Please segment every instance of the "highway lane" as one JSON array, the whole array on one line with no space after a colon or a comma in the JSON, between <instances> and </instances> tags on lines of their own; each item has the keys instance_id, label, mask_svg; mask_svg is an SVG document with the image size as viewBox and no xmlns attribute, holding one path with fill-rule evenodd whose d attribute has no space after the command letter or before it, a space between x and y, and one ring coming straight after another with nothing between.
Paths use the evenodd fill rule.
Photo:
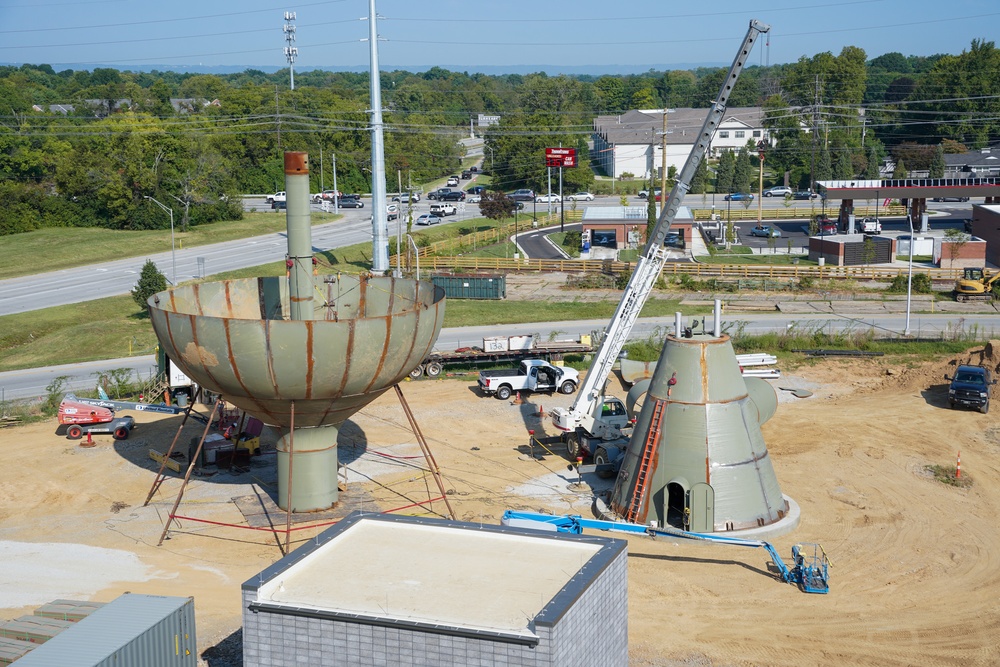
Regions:
<instances>
[{"instance_id":1,"label":"highway lane","mask_svg":"<svg viewBox=\"0 0 1000 667\"><path fill-rule=\"evenodd\" d=\"M154 356L150 355L4 372L0 374L0 400L12 400L42 397L46 395L46 386L59 376L67 377L66 391L89 389L95 386L97 373L119 368L131 369L138 378L145 380L156 372ZM746 334L751 335L774 331L784 331L792 327L811 329L825 328L826 332L875 328L876 335L889 337L900 334L905 325L905 314L882 315L877 318L834 314L790 315L776 312L724 315L724 327L737 327ZM498 326L480 326L442 329L434 350L443 351L482 344L484 336L538 334L544 340L576 339L581 335L605 330L608 320L557 321ZM976 314L956 315L914 314L911 318L911 332L917 338L937 338L950 332L976 327L985 334L997 327L996 315ZM631 339L639 340L652 336L661 336L673 328L673 317L638 318L631 333ZM712 328L712 317L707 315L706 326ZM690 324L694 317L685 315L685 323Z\"/></svg>"}]
</instances>

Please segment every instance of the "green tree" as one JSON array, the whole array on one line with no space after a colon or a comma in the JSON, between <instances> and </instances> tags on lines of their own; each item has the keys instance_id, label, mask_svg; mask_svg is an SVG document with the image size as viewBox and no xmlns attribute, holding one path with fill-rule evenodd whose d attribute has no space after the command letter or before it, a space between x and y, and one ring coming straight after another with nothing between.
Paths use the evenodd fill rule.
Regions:
<instances>
[{"instance_id":1,"label":"green tree","mask_svg":"<svg viewBox=\"0 0 1000 667\"><path fill-rule=\"evenodd\" d=\"M726 150L722 150L716 172L716 192L723 193L729 193L734 192L734 175L736 163L735 155L732 151Z\"/></svg>"},{"instance_id":2,"label":"green tree","mask_svg":"<svg viewBox=\"0 0 1000 667\"><path fill-rule=\"evenodd\" d=\"M709 177L709 173L707 164L707 160L702 160L699 164L692 179L690 191L694 194L703 194L707 192L707 188Z\"/></svg>"},{"instance_id":3,"label":"green tree","mask_svg":"<svg viewBox=\"0 0 1000 667\"><path fill-rule=\"evenodd\" d=\"M146 312L148 300L153 294L167 290L167 281L165 275L160 272L153 261L147 259L142 269L138 280L135 286L131 292L132 297L142 310Z\"/></svg>"},{"instance_id":4,"label":"green tree","mask_svg":"<svg viewBox=\"0 0 1000 667\"><path fill-rule=\"evenodd\" d=\"M849 179L854 177L854 170L852 162L850 149L845 147L838 150L837 160L834 171L835 178L840 179Z\"/></svg>"},{"instance_id":5,"label":"green tree","mask_svg":"<svg viewBox=\"0 0 1000 667\"><path fill-rule=\"evenodd\" d=\"M830 152L824 145L820 151L815 173L815 181L821 181L830 180L833 176L833 170Z\"/></svg>"},{"instance_id":6,"label":"green tree","mask_svg":"<svg viewBox=\"0 0 1000 667\"><path fill-rule=\"evenodd\" d=\"M908 172L902 159L901 159L896 162L896 164L892 174L892 179L900 180L908 178Z\"/></svg>"},{"instance_id":7,"label":"green tree","mask_svg":"<svg viewBox=\"0 0 1000 667\"><path fill-rule=\"evenodd\" d=\"M943 178L945 169L944 151L943 146L938 145L935 150L929 168L929 178Z\"/></svg>"},{"instance_id":8,"label":"green tree","mask_svg":"<svg viewBox=\"0 0 1000 667\"><path fill-rule=\"evenodd\" d=\"M487 191L482 194L481 201L479 205L481 213L486 217L493 220L499 220L512 217L516 209L517 203L501 191Z\"/></svg>"},{"instance_id":9,"label":"green tree","mask_svg":"<svg viewBox=\"0 0 1000 667\"><path fill-rule=\"evenodd\" d=\"M646 235L645 237L647 241L652 238L652 232L657 220L655 194L655 180L651 172L647 200L647 216ZM667 194L661 191L661 200L665 203Z\"/></svg>"},{"instance_id":10,"label":"green tree","mask_svg":"<svg viewBox=\"0 0 1000 667\"><path fill-rule=\"evenodd\" d=\"M874 241L870 236L866 236L863 242L862 251L862 257L863 263L867 265L872 263L876 256L876 247Z\"/></svg>"},{"instance_id":11,"label":"green tree","mask_svg":"<svg viewBox=\"0 0 1000 667\"><path fill-rule=\"evenodd\" d=\"M956 260L961 254L962 249L971 239L970 235L962 230L954 228L945 229L945 241L949 244L948 251L951 262L951 268L954 268L954 264Z\"/></svg>"},{"instance_id":12,"label":"green tree","mask_svg":"<svg viewBox=\"0 0 1000 667\"><path fill-rule=\"evenodd\" d=\"M866 179L877 180L881 178L880 168L884 154L881 144L873 141L868 144L866 151L866 166L864 174Z\"/></svg>"},{"instance_id":13,"label":"green tree","mask_svg":"<svg viewBox=\"0 0 1000 667\"><path fill-rule=\"evenodd\" d=\"M756 160L755 154L751 155L747 146L743 146L740 150L735 159L732 187L734 192L749 192L751 180Z\"/></svg>"}]
</instances>

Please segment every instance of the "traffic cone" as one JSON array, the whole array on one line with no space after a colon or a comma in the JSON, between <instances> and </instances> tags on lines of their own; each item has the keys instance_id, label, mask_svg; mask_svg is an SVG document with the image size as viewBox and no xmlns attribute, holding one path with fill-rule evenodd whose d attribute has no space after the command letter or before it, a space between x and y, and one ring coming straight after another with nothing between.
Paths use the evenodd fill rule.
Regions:
<instances>
[{"instance_id":1,"label":"traffic cone","mask_svg":"<svg viewBox=\"0 0 1000 667\"><path fill-rule=\"evenodd\" d=\"M519 392L516 392L515 397L513 404L518 405L522 404L522 400Z\"/></svg>"},{"instance_id":2,"label":"traffic cone","mask_svg":"<svg viewBox=\"0 0 1000 667\"><path fill-rule=\"evenodd\" d=\"M545 417L546 415L543 405L540 404L539 407L537 415L539 417Z\"/></svg>"},{"instance_id":3,"label":"traffic cone","mask_svg":"<svg viewBox=\"0 0 1000 667\"><path fill-rule=\"evenodd\" d=\"M79 446L82 447L93 447L97 444L92 440L92 434L88 429L87 434L87 438L85 442L81 442Z\"/></svg>"},{"instance_id":4,"label":"traffic cone","mask_svg":"<svg viewBox=\"0 0 1000 667\"><path fill-rule=\"evenodd\" d=\"M961 467L960 450L957 455L956 476L955 474L956 479L960 479L961 477Z\"/></svg>"}]
</instances>

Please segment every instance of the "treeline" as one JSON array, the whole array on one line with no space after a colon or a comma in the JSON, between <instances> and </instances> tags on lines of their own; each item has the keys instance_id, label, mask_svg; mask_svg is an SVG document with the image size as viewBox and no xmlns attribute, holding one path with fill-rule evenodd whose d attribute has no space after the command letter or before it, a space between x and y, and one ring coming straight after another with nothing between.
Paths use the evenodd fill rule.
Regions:
<instances>
[{"instance_id":1,"label":"treeline","mask_svg":"<svg viewBox=\"0 0 1000 667\"><path fill-rule=\"evenodd\" d=\"M311 154L313 190L332 187L334 155L340 190L370 191L371 179L367 73L315 71L296 73L296 90L287 90L287 71L270 74L254 70L226 75L108 70L55 72L48 64L0 68L0 202L0 235L57 225L98 225L121 229L163 228L169 221L149 196L174 208L180 226L240 216L239 194L272 192L283 188L281 151L304 150ZM1000 135L1000 54L992 42L976 41L960 55L909 57L894 52L869 60L862 49L846 46L839 54L823 53L788 64L747 67L730 97L730 106L764 106L778 145L766 157L770 169L789 173L795 186L830 177L870 175L891 151L910 169L925 169L940 162L940 152L983 146ZM460 143L479 113L502 116L487 134L485 162L498 188L532 187L544 191L548 175L538 156L545 145L577 146L583 168L589 165L586 145L595 115L665 107L706 107L716 95L727 70L708 68L617 76L481 75L433 69L420 73L398 71L382 73L388 189L420 184L458 169L463 153ZM585 187L594 179L591 169L566 170L564 188Z\"/></svg>"}]
</instances>

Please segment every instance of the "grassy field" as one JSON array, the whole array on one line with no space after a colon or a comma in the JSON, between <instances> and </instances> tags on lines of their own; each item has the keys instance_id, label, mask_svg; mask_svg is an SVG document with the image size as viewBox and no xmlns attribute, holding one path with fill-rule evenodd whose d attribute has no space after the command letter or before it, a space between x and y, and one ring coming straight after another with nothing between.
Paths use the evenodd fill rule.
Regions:
<instances>
[{"instance_id":1,"label":"grassy field","mask_svg":"<svg viewBox=\"0 0 1000 667\"><path fill-rule=\"evenodd\" d=\"M94 227L90 228L50 228L19 234L0 237L0 279L4 279L138 256L169 251L171 247L170 230L121 231ZM177 248L198 246L283 231L286 227L285 215L276 212L245 213L242 220L221 222L193 227L187 232L180 232L175 219L175 243ZM312 224L324 224L339 219L340 215L312 212Z\"/></svg>"}]
</instances>

